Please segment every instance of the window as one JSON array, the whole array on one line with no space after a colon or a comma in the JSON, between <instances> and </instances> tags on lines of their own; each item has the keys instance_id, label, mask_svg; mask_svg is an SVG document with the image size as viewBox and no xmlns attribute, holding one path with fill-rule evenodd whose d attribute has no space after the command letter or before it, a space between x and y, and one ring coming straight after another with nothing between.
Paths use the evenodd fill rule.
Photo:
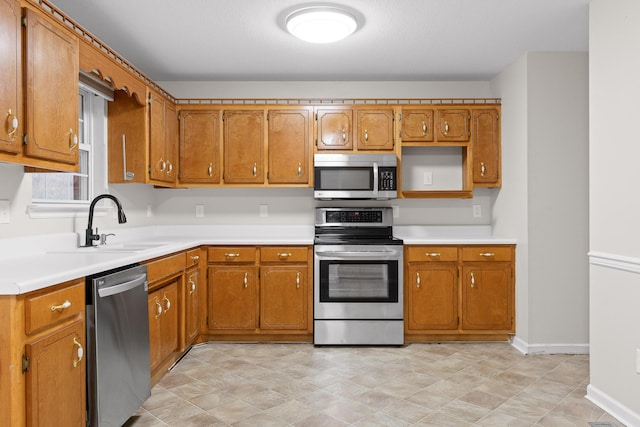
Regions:
<instances>
[{"instance_id":1,"label":"window","mask_svg":"<svg viewBox=\"0 0 640 427\"><path fill-rule=\"evenodd\" d=\"M30 208L30 213L39 212L74 212L80 209L84 210L95 195L105 192L107 187L106 164L106 127L107 123L106 114L106 99L81 83L78 99L79 105L79 124L78 128L79 146L79 172L49 173L32 173L32 204Z\"/></svg>"}]
</instances>

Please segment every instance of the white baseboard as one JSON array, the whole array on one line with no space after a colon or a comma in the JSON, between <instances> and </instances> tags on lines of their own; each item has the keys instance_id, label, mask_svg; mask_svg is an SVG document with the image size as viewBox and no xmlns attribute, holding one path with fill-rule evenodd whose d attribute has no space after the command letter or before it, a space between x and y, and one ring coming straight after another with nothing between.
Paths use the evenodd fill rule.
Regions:
<instances>
[{"instance_id":1,"label":"white baseboard","mask_svg":"<svg viewBox=\"0 0 640 427\"><path fill-rule=\"evenodd\" d=\"M636 413L591 384L587 386L587 393L586 398L618 420L626 425L631 427L636 426L640 426L640 414Z\"/></svg>"},{"instance_id":2,"label":"white baseboard","mask_svg":"<svg viewBox=\"0 0 640 427\"><path fill-rule=\"evenodd\" d=\"M589 344L529 344L517 336L513 340L512 344L517 350L526 355L535 354L589 354Z\"/></svg>"}]
</instances>

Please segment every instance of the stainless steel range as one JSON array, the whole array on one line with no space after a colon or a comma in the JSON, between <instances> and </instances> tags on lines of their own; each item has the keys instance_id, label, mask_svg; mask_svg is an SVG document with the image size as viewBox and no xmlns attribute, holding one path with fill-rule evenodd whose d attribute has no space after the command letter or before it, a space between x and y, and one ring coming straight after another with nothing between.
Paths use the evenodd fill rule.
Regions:
<instances>
[{"instance_id":1,"label":"stainless steel range","mask_svg":"<svg viewBox=\"0 0 640 427\"><path fill-rule=\"evenodd\" d=\"M314 345L400 345L404 344L403 293L403 241L392 236L392 209L387 207L373 208L317 208L315 214L314 267Z\"/></svg>"}]
</instances>

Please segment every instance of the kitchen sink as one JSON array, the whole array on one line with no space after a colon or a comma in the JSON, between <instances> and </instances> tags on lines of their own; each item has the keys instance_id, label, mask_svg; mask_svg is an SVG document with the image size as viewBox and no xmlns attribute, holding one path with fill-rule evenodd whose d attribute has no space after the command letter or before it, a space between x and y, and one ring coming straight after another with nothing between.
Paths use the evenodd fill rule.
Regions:
<instances>
[{"instance_id":1,"label":"kitchen sink","mask_svg":"<svg viewBox=\"0 0 640 427\"><path fill-rule=\"evenodd\" d=\"M155 248L166 245L171 244L171 242L128 242L126 243L120 243L100 245L89 247L81 247L57 250L49 251L49 253L79 254L98 253L134 253Z\"/></svg>"}]
</instances>

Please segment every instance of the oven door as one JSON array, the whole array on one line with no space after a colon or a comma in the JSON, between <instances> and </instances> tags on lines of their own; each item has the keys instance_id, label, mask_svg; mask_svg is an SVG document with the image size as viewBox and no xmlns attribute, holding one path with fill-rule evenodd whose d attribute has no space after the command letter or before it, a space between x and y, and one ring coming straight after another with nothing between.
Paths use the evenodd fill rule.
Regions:
<instances>
[{"instance_id":1,"label":"oven door","mask_svg":"<svg viewBox=\"0 0 640 427\"><path fill-rule=\"evenodd\" d=\"M316 245L314 261L314 319L403 319L403 256L402 245Z\"/></svg>"}]
</instances>

